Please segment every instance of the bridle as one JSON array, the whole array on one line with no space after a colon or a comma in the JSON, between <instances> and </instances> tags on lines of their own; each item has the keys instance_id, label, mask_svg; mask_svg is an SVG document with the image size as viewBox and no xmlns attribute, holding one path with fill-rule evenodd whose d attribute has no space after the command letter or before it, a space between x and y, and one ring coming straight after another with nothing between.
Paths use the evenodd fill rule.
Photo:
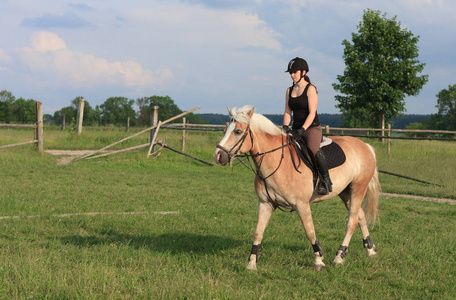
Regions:
<instances>
[{"instance_id":1,"label":"bridle","mask_svg":"<svg viewBox=\"0 0 456 300\"><path fill-rule=\"evenodd\" d=\"M228 156L228 161L231 163L234 158L242 156L237 154L240 150L244 143L248 134L250 135L251 141L251 148L248 152L252 151L253 145L253 136L250 128L250 124L248 124L246 130L245 130L243 135L235 145L229 150L224 147L220 145L217 145L217 149L218 148L225 152Z\"/></svg>"},{"instance_id":2,"label":"bridle","mask_svg":"<svg viewBox=\"0 0 456 300\"><path fill-rule=\"evenodd\" d=\"M228 161L231 163L233 159L240 157L245 157L249 160L249 165L254 174L264 181L276 173L280 167L284 158L284 148L292 145L292 142L284 143L284 138L282 135L282 145L274 149L260 153L252 154L251 152L253 148L253 137L252 132L250 128L250 124L248 124L246 129L243 135L235 145L229 150L224 147L220 145L217 145L217 149L218 148L225 152L228 156ZM260 175L260 169L265 155L279 150L282 150L282 153L280 161L276 169L272 173L265 177ZM250 135L251 145L251 149L244 154L238 154L246 139L248 134ZM257 166L254 170L249 158L260 157ZM291 148L289 148L290 153L296 170L300 173L299 169L299 164L297 167L294 161Z\"/></svg>"},{"instance_id":3,"label":"bridle","mask_svg":"<svg viewBox=\"0 0 456 300\"><path fill-rule=\"evenodd\" d=\"M253 136L250 127L249 123L243 135L237 143L229 150L224 147L220 145L216 146L223 151L228 155L228 159L231 165L232 160L239 157L246 157L249 163L249 166L253 173L264 182L266 192L271 202L274 202L271 197L269 193L267 185L266 180L273 175L278 171L281 165L284 158L284 151L285 147L289 147L290 154L295 170L300 173L299 169L301 162L298 156L299 165L297 165L294 159L292 150L293 144L291 140L285 144L283 134L282 137L282 146L276 148L271 150L267 151L261 153L251 154L253 147ZM264 159L265 155L279 150L282 150L281 158L279 163L276 169L272 173L265 177L260 174L260 169ZM248 133L250 135L251 143L251 149L244 154L237 154L241 148L247 137ZM256 168L253 168L250 158L253 160L254 157L260 157L257 164ZM285 211L278 204L277 206L280 210ZM293 212L292 208L289 212Z\"/></svg>"}]
</instances>

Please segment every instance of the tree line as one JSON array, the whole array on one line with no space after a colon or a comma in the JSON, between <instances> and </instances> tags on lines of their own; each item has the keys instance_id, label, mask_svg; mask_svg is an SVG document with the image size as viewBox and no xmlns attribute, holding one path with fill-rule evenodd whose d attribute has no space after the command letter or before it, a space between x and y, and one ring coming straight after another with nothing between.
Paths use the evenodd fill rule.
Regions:
<instances>
[{"instance_id":1,"label":"tree line","mask_svg":"<svg viewBox=\"0 0 456 300\"><path fill-rule=\"evenodd\" d=\"M152 96L139 98L135 100L124 97L109 97L103 104L92 107L87 99L84 105L83 122L85 126L125 126L129 117L131 126L146 126L150 124L150 114L153 107L158 105L159 109L159 121L163 121L183 112L174 102L169 96ZM10 92L3 89L0 93L0 122L17 124L32 123L36 122L36 104L34 99L29 99L17 98ZM46 124L63 125L63 120L68 125L74 124L77 117L77 109L79 101L85 97L79 96L70 101L70 105L55 112L54 115L46 114L43 117ZM195 124L201 124L208 123L199 116L191 113L186 116L189 122ZM134 103L140 109L134 110Z\"/></svg>"}]
</instances>

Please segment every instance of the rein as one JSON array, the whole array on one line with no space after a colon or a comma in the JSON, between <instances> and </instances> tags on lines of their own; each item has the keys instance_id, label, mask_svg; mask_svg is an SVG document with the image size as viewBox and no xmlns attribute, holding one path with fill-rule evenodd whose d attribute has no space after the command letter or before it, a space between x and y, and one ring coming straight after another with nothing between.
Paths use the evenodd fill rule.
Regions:
<instances>
[{"instance_id":1,"label":"rein","mask_svg":"<svg viewBox=\"0 0 456 300\"><path fill-rule=\"evenodd\" d=\"M227 154L230 162L235 158L240 157L244 157L248 160L250 169L252 170L254 174L260 178L264 183L266 192L268 197L271 202L274 202L271 197L269 193L267 185L266 180L275 174L279 169L281 165L284 158L284 148L289 147L290 154L295 170L300 173L299 169L301 162L298 155L299 164L297 166L292 152L292 147L293 143L291 141L285 144L284 141L284 137L282 134L282 146L261 153L251 154L253 146L253 137L252 132L249 124L240 140L229 150L222 146L218 145L216 146ZM265 177L261 176L260 171L261 166L264 158L266 154L272 153L279 150L282 150L281 158L279 163L276 169L272 173ZM250 134L251 144L251 149L244 154L238 155L237 153L241 148L246 139L248 133ZM250 158L254 158L256 157L260 157L256 168L253 168ZM277 205L279 209L285 212L281 207ZM294 212L293 208L288 212ZM237 148L234 152L232 151Z\"/></svg>"},{"instance_id":2,"label":"rein","mask_svg":"<svg viewBox=\"0 0 456 300\"><path fill-rule=\"evenodd\" d=\"M284 144L283 137L282 135L282 146L276 148L271 150L260 153L252 154L248 154L248 153L241 155L237 155L237 157L245 157L249 160L249 165L254 174L264 181L276 173L280 167L284 158L284 148L291 145L291 143ZM264 159L265 155L276 151L278 150L282 150L282 153L280 161L277 167L272 173L265 177L261 176L260 173L260 169ZM256 167L256 171L252 166L250 160L250 158L254 158L256 157L260 157L258 164L258 167ZM253 144L252 142L252 146L253 148ZM253 137L252 140L253 142ZM249 152L251 151L250 149Z\"/></svg>"}]
</instances>

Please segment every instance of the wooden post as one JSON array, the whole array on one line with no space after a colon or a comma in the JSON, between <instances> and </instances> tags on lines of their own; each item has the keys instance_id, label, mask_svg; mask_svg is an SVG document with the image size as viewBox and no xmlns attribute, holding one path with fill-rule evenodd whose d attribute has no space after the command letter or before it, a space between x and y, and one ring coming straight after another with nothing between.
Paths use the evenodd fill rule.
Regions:
<instances>
[{"instance_id":1,"label":"wooden post","mask_svg":"<svg viewBox=\"0 0 456 300\"><path fill-rule=\"evenodd\" d=\"M186 119L187 118L183 117L183 126L184 130L183 128L182 139L182 152L186 153L185 152L185 148L186 136L186 129L185 131L186 123Z\"/></svg>"},{"instance_id":2,"label":"wooden post","mask_svg":"<svg viewBox=\"0 0 456 300\"><path fill-rule=\"evenodd\" d=\"M64 113L63 115L62 130L63 132L65 129L65 118L66 118Z\"/></svg>"},{"instance_id":3,"label":"wooden post","mask_svg":"<svg viewBox=\"0 0 456 300\"><path fill-rule=\"evenodd\" d=\"M131 131L130 130L130 117L128 117L127 120L127 132Z\"/></svg>"},{"instance_id":4,"label":"wooden post","mask_svg":"<svg viewBox=\"0 0 456 300\"><path fill-rule=\"evenodd\" d=\"M77 119L76 130L78 135L80 135L82 131L83 116L85 99L81 98L79 100L78 106Z\"/></svg>"},{"instance_id":5,"label":"wooden post","mask_svg":"<svg viewBox=\"0 0 456 300\"><path fill-rule=\"evenodd\" d=\"M385 141L383 137L385 136L385 116L383 112L382 112L380 116L380 120L381 128L382 129L381 132L382 139L381 140L383 144L384 142Z\"/></svg>"},{"instance_id":6,"label":"wooden post","mask_svg":"<svg viewBox=\"0 0 456 300\"><path fill-rule=\"evenodd\" d=\"M153 106L150 115L150 127L156 126L158 123L158 113L159 107L157 106ZM152 152L154 149L153 141L155 134L156 128L150 130L150 146L152 147L151 150Z\"/></svg>"},{"instance_id":7,"label":"wooden post","mask_svg":"<svg viewBox=\"0 0 456 300\"><path fill-rule=\"evenodd\" d=\"M44 138L43 131L43 113L42 102L37 101L36 104L36 110L37 128L36 133L37 145L36 143L39 152L43 152L43 142Z\"/></svg>"},{"instance_id":8,"label":"wooden post","mask_svg":"<svg viewBox=\"0 0 456 300\"><path fill-rule=\"evenodd\" d=\"M104 147L98 150L95 150L89 153L87 153L74 159L73 161L77 161L87 157L105 150L124 141L128 140L141 134L147 131L150 131L158 127L155 125L142 130L132 135L121 140ZM161 125L163 125L180 118L201 108L201 106L199 106L192 109L175 116L162 122Z\"/></svg>"},{"instance_id":9,"label":"wooden post","mask_svg":"<svg viewBox=\"0 0 456 300\"><path fill-rule=\"evenodd\" d=\"M391 139L388 139L387 146L387 151L388 155L390 154L391 146ZM388 124L388 137L391 137L391 124Z\"/></svg>"},{"instance_id":10,"label":"wooden post","mask_svg":"<svg viewBox=\"0 0 456 300\"><path fill-rule=\"evenodd\" d=\"M151 141L149 146L149 150L147 156L148 158L151 154L152 150L154 150L156 143L156 138L161 125L161 121L159 121L154 131L154 135Z\"/></svg>"},{"instance_id":11,"label":"wooden post","mask_svg":"<svg viewBox=\"0 0 456 300\"><path fill-rule=\"evenodd\" d=\"M326 125L326 134L329 135L330 131L330 126L328 125Z\"/></svg>"}]
</instances>

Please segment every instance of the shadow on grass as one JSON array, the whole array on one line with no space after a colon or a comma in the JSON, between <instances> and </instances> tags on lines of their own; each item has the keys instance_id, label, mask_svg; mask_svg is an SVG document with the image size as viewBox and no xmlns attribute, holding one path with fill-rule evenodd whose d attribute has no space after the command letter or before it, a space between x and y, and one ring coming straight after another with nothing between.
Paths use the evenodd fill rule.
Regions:
<instances>
[{"instance_id":1,"label":"shadow on grass","mask_svg":"<svg viewBox=\"0 0 456 300\"><path fill-rule=\"evenodd\" d=\"M180 233L168 233L156 236L148 236L121 234L112 233L105 235L93 236L84 236L74 235L57 238L65 245L74 245L80 247L88 247L108 245L123 245L139 249L149 249L152 251L176 254L184 252L201 253L201 254L214 253L242 245L242 242L232 238L212 235L203 235L182 232Z\"/></svg>"}]
</instances>

